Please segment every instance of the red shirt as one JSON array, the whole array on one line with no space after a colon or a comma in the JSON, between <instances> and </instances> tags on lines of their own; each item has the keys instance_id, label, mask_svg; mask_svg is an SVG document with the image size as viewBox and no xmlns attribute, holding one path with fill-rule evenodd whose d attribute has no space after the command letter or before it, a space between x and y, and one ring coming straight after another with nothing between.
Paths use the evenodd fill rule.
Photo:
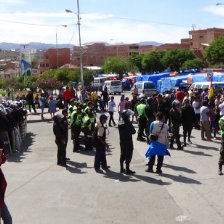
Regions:
<instances>
[{"instance_id":1,"label":"red shirt","mask_svg":"<svg viewBox=\"0 0 224 224\"><path fill-rule=\"evenodd\" d=\"M63 92L63 96L64 100L70 100L72 98L72 94L71 90L66 90Z\"/></svg>"},{"instance_id":2,"label":"red shirt","mask_svg":"<svg viewBox=\"0 0 224 224\"><path fill-rule=\"evenodd\" d=\"M182 103L183 100L185 96L184 92L180 90L181 91L177 91L176 94L176 99Z\"/></svg>"}]
</instances>

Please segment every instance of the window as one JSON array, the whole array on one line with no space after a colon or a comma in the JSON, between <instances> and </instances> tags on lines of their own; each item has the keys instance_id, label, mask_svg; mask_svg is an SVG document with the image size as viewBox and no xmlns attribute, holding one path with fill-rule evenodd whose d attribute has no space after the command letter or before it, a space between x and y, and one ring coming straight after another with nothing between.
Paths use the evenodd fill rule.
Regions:
<instances>
[{"instance_id":1,"label":"window","mask_svg":"<svg viewBox=\"0 0 224 224\"><path fill-rule=\"evenodd\" d=\"M155 89L155 87L153 83L144 83L144 89Z\"/></svg>"},{"instance_id":2,"label":"window","mask_svg":"<svg viewBox=\"0 0 224 224\"><path fill-rule=\"evenodd\" d=\"M46 64L46 67L49 67L49 64Z\"/></svg>"},{"instance_id":3,"label":"window","mask_svg":"<svg viewBox=\"0 0 224 224\"><path fill-rule=\"evenodd\" d=\"M46 55L46 59L49 59L49 57L50 56Z\"/></svg>"}]
</instances>

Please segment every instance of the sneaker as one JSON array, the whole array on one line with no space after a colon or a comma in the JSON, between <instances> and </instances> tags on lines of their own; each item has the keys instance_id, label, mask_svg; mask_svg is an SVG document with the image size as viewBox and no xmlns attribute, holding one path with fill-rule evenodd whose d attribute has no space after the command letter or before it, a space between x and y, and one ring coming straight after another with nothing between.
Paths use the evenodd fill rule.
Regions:
<instances>
[{"instance_id":1,"label":"sneaker","mask_svg":"<svg viewBox=\"0 0 224 224\"><path fill-rule=\"evenodd\" d=\"M142 137L139 137L138 136L137 141L140 141L145 142L146 140L146 139Z\"/></svg>"},{"instance_id":2,"label":"sneaker","mask_svg":"<svg viewBox=\"0 0 224 224\"><path fill-rule=\"evenodd\" d=\"M218 175L223 175L222 171L220 170L218 170Z\"/></svg>"},{"instance_id":3,"label":"sneaker","mask_svg":"<svg viewBox=\"0 0 224 224\"><path fill-rule=\"evenodd\" d=\"M192 144L191 140L189 139L188 138L188 143Z\"/></svg>"},{"instance_id":4,"label":"sneaker","mask_svg":"<svg viewBox=\"0 0 224 224\"><path fill-rule=\"evenodd\" d=\"M128 175L131 175L135 174L135 171L130 170L126 170L126 172L124 172Z\"/></svg>"},{"instance_id":5,"label":"sneaker","mask_svg":"<svg viewBox=\"0 0 224 224\"><path fill-rule=\"evenodd\" d=\"M70 161L70 158L65 158L66 161Z\"/></svg>"},{"instance_id":6,"label":"sneaker","mask_svg":"<svg viewBox=\"0 0 224 224\"><path fill-rule=\"evenodd\" d=\"M181 146L176 149L178 150L183 150L183 147Z\"/></svg>"},{"instance_id":7,"label":"sneaker","mask_svg":"<svg viewBox=\"0 0 224 224\"><path fill-rule=\"evenodd\" d=\"M121 168L120 171L120 173L125 173L126 170L123 168Z\"/></svg>"}]
</instances>

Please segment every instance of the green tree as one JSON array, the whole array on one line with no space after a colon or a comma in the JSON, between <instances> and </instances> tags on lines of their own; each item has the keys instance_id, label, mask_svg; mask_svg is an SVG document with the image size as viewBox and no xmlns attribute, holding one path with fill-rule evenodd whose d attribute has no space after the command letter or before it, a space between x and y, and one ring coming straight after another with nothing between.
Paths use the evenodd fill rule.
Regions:
<instances>
[{"instance_id":1,"label":"green tree","mask_svg":"<svg viewBox=\"0 0 224 224\"><path fill-rule=\"evenodd\" d=\"M5 87L6 82L0 77L0 87L1 89Z\"/></svg>"},{"instance_id":2,"label":"green tree","mask_svg":"<svg viewBox=\"0 0 224 224\"><path fill-rule=\"evenodd\" d=\"M167 53L163 56L162 61L163 65L167 68L169 68L173 71L179 71L185 61L194 59L196 57L193 53L192 51L185 49L175 49L173 50L165 52Z\"/></svg>"},{"instance_id":3,"label":"green tree","mask_svg":"<svg viewBox=\"0 0 224 224\"><path fill-rule=\"evenodd\" d=\"M128 73L130 70L130 66L129 62L127 58L117 57L107 57L102 67L103 71L107 73L112 73L119 74L120 78L124 77L123 76L123 74Z\"/></svg>"},{"instance_id":4,"label":"green tree","mask_svg":"<svg viewBox=\"0 0 224 224\"><path fill-rule=\"evenodd\" d=\"M153 51L146 54L144 56L142 60L142 64L145 71L152 72L160 72L164 70L165 68L162 62L162 59L166 53L165 51L160 50L158 51Z\"/></svg>"},{"instance_id":5,"label":"green tree","mask_svg":"<svg viewBox=\"0 0 224 224\"><path fill-rule=\"evenodd\" d=\"M83 73L84 85L86 86L90 84L93 80L93 76L97 73L96 72L91 70L85 69L84 68ZM73 77L74 78L70 81L76 81L77 83L81 81L80 74L80 68L77 69L72 73Z\"/></svg>"},{"instance_id":6,"label":"green tree","mask_svg":"<svg viewBox=\"0 0 224 224\"><path fill-rule=\"evenodd\" d=\"M132 71L136 71L143 72L142 60L144 56L143 54L138 54L140 55L132 55L128 57L129 63Z\"/></svg>"},{"instance_id":7,"label":"green tree","mask_svg":"<svg viewBox=\"0 0 224 224\"><path fill-rule=\"evenodd\" d=\"M63 83L65 86L70 80L70 70L66 69L67 68L63 68L61 69L57 69L55 72L55 77L58 81Z\"/></svg>"},{"instance_id":8,"label":"green tree","mask_svg":"<svg viewBox=\"0 0 224 224\"><path fill-rule=\"evenodd\" d=\"M217 37L219 38L213 40L213 41L208 48L205 49L205 54L206 60L212 64L218 64L216 63L223 64L224 62L224 36Z\"/></svg>"},{"instance_id":9,"label":"green tree","mask_svg":"<svg viewBox=\"0 0 224 224\"><path fill-rule=\"evenodd\" d=\"M188 60L183 63L182 68L182 69L186 70L191 69L195 69L199 70L203 68L203 61L201 59L197 58L196 58L192 60Z\"/></svg>"}]
</instances>

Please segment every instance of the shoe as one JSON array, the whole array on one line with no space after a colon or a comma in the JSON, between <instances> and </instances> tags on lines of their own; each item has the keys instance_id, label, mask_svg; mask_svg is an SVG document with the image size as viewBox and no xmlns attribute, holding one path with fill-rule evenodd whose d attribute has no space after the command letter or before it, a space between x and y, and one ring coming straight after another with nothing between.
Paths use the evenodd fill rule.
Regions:
<instances>
[{"instance_id":1,"label":"shoe","mask_svg":"<svg viewBox=\"0 0 224 224\"><path fill-rule=\"evenodd\" d=\"M188 138L188 143L192 144L191 140L189 139Z\"/></svg>"},{"instance_id":2,"label":"shoe","mask_svg":"<svg viewBox=\"0 0 224 224\"><path fill-rule=\"evenodd\" d=\"M178 150L183 150L183 147L181 146L176 149Z\"/></svg>"},{"instance_id":3,"label":"shoe","mask_svg":"<svg viewBox=\"0 0 224 224\"><path fill-rule=\"evenodd\" d=\"M137 141L141 141L144 142L147 140L142 137L139 137L138 136Z\"/></svg>"},{"instance_id":4,"label":"shoe","mask_svg":"<svg viewBox=\"0 0 224 224\"><path fill-rule=\"evenodd\" d=\"M66 161L70 161L70 158L65 158Z\"/></svg>"},{"instance_id":5,"label":"shoe","mask_svg":"<svg viewBox=\"0 0 224 224\"><path fill-rule=\"evenodd\" d=\"M160 169L161 170L156 170L157 175L158 174L162 174L162 170Z\"/></svg>"},{"instance_id":6,"label":"shoe","mask_svg":"<svg viewBox=\"0 0 224 224\"><path fill-rule=\"evenodd\" d=\"M153 169L154 168L149 168L149 167L144 171L152 173L154 172Z\"/></svg>"},{"instance_id":7,"label":"shoe","mask_svg":"<svg viewBox=\"0 0 224 224\"><path fill-rule=\"evenodd\" d=\"M171 149L175 149L174 148L171 144L169 148Z\"/></svg>"},{"instance_id":8,"label":"shoe","mask_svg":"<svg viewBox=\"0 0 224 224\"><path fill-rule=\"evenodd\" d=\"M114 127L115 126L118 124L114 123Z\"/></svg>"},{"instance_id":9,"label":"shoe","mask_svg":"<svg viewBox=\"0 0 224 224\"><path fill-rule=\"evenodd\" d=\"M202 142L203 141L207 140L205 138L201 138Z\"/></svg>"},{"instance_id":10,"label":"shoe","mask_svg":"<svg viewBox=\"0 0 224 224\"><path fill-rule=\"evenodd\" d=\"M222 170L219 169L218 171L218 175L223 175Z\"/></svg>"},{"instance_id":11,"label":"shoe","mask_svg":"<svg viewBox=\"0 0 224 224\"><path fill-rule=\"evenodd\" d=\"M186 147L187 146L186 142L184 142L183 147Z\"/></svg>"},{"instance_id":12,"label":"shoe","mask_svg":"<svg viewBox=\"0 0 224 224\"><path fill-rule=\"evenodd\" d=\"M126 172L126 175L131 175L135 174L135 171L130 170L126 170L125 174Z\"/></svg>"},{"instance_id":13,"label":"shoe","mask_svg":"<svg viewBox=\"0 0 224 224\"><path fill-rule=\"evenodd\" d=\"M95 168L96 173L102 173L104 172L100 169L97 169Z\"/></svg>"},{"instance_id":14,"label":"shoe","mask_svg":"<svg viewBox=\"0 0 224 224\"><path fill-rule=\"evenodd\" d=\"M109 166L105 166L107 167L102 167L103 170L107 170L111 167Z\"/></svg>"},{"instance_id":15,"label":"shoe","mask_svg":"<svg viewBox=\"0 0 224 224\"><path fill-rule=\"evenodd\" d=\"M112 127L111 123L110 125L109 123L109 127Z\"/></svg>"},{"instance_id":16,"label":"shoe","mask_svg":"<svg viewBox=\"0 0 224 224\"><path fill-rule=\"evenodd\" d=\"M123 168L121 168L120 171L120 173L125 173L126 170Z\"/></svg>"}]
</instances>

